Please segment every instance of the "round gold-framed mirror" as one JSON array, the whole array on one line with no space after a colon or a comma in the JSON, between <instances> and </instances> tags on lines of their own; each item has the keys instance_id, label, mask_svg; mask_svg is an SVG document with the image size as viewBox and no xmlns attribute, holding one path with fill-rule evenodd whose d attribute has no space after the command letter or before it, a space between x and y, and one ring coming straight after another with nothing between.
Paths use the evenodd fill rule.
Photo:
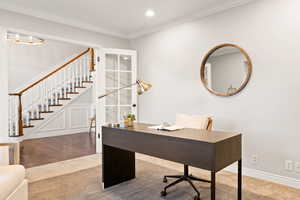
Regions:
<instances>
[{"instance_id":1,"label":"round gold-framed mirror","mask_svg":"<svg viewBox=\"0 0 300 200\"><path fill-rule=\"evenodd\" d=\"M220 96L226 97L235 95L245 88L249 81L252 73L252 62L247 52L239 46L234 44L227 43L214 46L204 57L201 64L200 70L200 74L201 80L205 88L211 93L215 95Z\"/></svg>"}]
</instances>

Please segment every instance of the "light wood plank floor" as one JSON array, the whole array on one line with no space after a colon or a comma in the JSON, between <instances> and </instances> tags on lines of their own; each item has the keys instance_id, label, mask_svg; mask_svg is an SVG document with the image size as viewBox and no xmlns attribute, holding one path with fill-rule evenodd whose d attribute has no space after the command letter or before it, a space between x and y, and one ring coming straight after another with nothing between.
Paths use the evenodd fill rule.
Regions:
<instances>
[{"instance_id":1,"label":"light wood plank floor","mask_svg":"<svg viewBox=\"0 0 300 200\"><path fill-rule=\"evenodd\" d=\"M30 183L29 188L30 200L113 200L166 200L170 199L175 200L192 200L195 192L185 183L180 184L169 190L168 196L164 198L160 197L160 192L165 185L162 181L163 174L175 174L179 173L178 171L148 162L141 160L137 160L137 178L131 181L116 186L104 191L101 184L101 171L100 166L75 172L70 174L60 176L37 181ZM243 177L243 200L300 200L300 190L248 177ZM217 177L217 200L231 200L236 199L236 175L232 173L221 171ZM209 185L204 183L195 183L201 192L202 200L209 200ZM202 177L208 177L209 174L202 171L193 171L193 174ZM62 170L68 171L66 168Z\"/></svg>"}]
</instances>

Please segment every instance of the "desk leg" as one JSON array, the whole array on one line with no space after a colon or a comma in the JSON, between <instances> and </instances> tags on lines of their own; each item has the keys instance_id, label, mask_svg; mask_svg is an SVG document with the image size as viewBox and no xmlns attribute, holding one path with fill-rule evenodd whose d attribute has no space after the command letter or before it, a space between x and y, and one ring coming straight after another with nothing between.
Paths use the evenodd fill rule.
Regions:
<instances>
[{"instance_id":1,"label":"desk leg","mask_svg":"<svg viewBox=\"0 0 300 200\"><path fill-rule=\"evenodd\" d=\"M239 160L238 163L238 200L242 200L242 160Z\"/></svg>"},{"instance_id":2,"label":"desk leg","mask_svg":"<svg viewBox=\"0 0 300 200\"><path fill-rule=\"evenodd\" d=\"M216 174L215 172L211 172L211 200L215 200L215 194L216 186L216 182L215 178Z\"/></svg>"},{"instance_id":3,"label":"desk leg","mask_svg":"<svg viewBox=\"0 0 300 200\"><path fill-rule=\"evenodd\" d=\"M135 153L133 152L128 151L109 146L105 145L103 145L102 172L102 177L103 181L104 189L121 183L135 178Z\"/></svg>"}]
</instances>

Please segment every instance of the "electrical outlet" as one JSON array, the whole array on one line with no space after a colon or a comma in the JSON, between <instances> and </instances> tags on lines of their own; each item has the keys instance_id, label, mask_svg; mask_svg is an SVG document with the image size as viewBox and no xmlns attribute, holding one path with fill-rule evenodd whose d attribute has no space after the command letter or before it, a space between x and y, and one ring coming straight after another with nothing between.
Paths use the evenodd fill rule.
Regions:
<instances>
[{"instance_id":1,"label":"electrical outlet","mask_svg":"<svg viewBox=\"0 0 300 200\"><path fill-rule=\"evenodd\" d=\"M251 163L253 164L257 164L258 162L258 155L254 154L253 154L251 158Z\"/></svg>"},{"instance_id":2,"label":"electrical outlet","mask_svg":"<svg viewBox=\"0 0 300 200\"><path fill-rule=\"evenodd\" d=\"M293 171L293 161L289 160L286 160L285 163L285 170L289 171Z\"/></svg>"},{"instance_id":3,"label":"electrical outlet","mask_svg":"<svg viewBox=\"0 0 300 200\"><path fill-rule=\"evenodd\" d=\"M295 165L295 172L300 173L300 162L296 162Z\"/></svg>"}]
</instances>

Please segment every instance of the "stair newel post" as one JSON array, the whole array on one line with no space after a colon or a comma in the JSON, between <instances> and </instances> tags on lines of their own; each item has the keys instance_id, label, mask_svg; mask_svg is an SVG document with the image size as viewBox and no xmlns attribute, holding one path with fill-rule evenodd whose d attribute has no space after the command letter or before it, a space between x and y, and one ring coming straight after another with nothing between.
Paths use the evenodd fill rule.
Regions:
<instances>
[{"instance_id":1,"label":"stair newel post","mask_svg":"<svg viewBox=\"0 0 300 200\"><path fill-rule=\"evenodd\" d=\"M18 95L18 136L22 136L24 135L23 130L23 120L22 115L23 117L22 109L23 111L22 104L22 93L21 93L19 94Z\"/></svg>"},{"instance_id":2,"label":"stair newel post","mask_svg":"<svg viewBox=\"0 0 300 200\"><path fill-rule=\"evenodd\" d=\"M89 71L91 72L95 71L95 60L94 49L92 48L90 48L90 57L91 55L90 62L90 66Z\"/></svg>"}]
</instances>

